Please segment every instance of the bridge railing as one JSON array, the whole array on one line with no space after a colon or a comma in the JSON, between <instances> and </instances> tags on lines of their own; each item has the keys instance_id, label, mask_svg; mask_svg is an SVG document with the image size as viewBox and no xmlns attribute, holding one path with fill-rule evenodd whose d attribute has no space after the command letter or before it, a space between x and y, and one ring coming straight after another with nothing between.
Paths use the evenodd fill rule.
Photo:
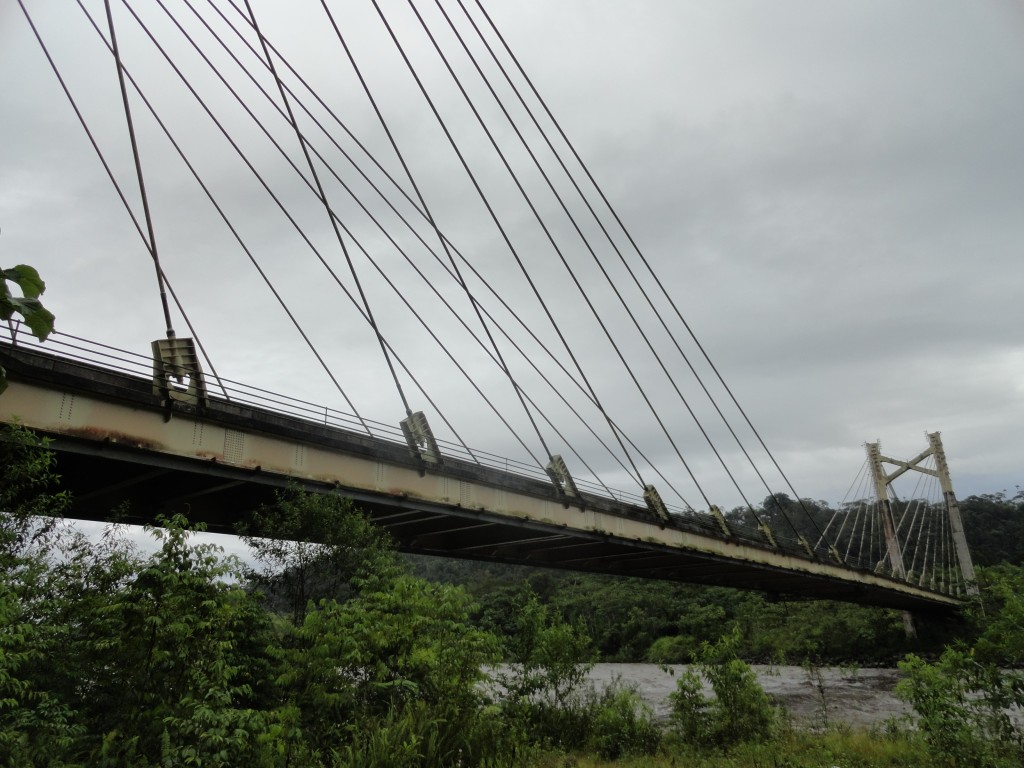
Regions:
<instances>
[{"instance_id":1,"label":"bridge railing","mask_svg":"<svg viewBox=\"0 0 1024 768\"><path fill-rule=\"evenodd\" d=\"M207 382L213 396L219 396L237 405L250 406L333 428L364 434L400 445L405 445L405 437L399 426L373 420L334 408L229 379L218 377ZM15 346L30 347L69 360L98 366L137 378L149 381L153 375L153 361L151 355L134 352L55 330L44 344L35 339L23 324L14 321L0 325L0 340ZM533 464L463 445L440 437L437 441L443 455L547 483L549 479L543 468ZM589 478L573 478L580 490L628 504L645 507L642 494L609 488ZM671 512L683 515L684 509L668 505Z\"/></svg>"},{"instance_id":2,"label":"bridge railing","mask_svg":"<svg viewBox=\"0 0 1024 768\"><path fill-rule=\"evenodd\" d=\"M212 397L224 399L232 403L272 412L316 424L369 436L403 446L407 443L400 427L351 414L331 407L224 378L218 377L207 384ZM97 366L138 379L148 385L153 379L153 360L150 355L129 351L62 332L53 332L45 343L39 343L19 322L0 323L0 341L16 347L30 347L65 360ZM473 448L449 440L437 439L442 455L546 483L550 481L543 467ZM697 512L669 504L670 525L718 537L722 535L720 524L709 513ZM646 510L646 504L641 494L611 488L590 478L573 478L577 486L583 492ZM735 537L759 546L765 545L763 534L755 527L730 521L731 531ZM805 556L804 544L797 538L776 530L775 537L782 550ZM859 561L854 555L845 564L858 569L872 568L873 563ZM814 547L816 556L827 560L831 556L827 546Z\"/></svg>"}]
</instances>

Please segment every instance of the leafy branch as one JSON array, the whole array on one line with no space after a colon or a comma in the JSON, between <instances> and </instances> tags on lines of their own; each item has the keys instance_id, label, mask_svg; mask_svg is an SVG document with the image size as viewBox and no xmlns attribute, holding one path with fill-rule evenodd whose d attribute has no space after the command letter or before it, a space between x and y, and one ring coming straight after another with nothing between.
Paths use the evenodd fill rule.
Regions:
<instances>
[{"instance_id":1,"label":"leafy branch","mask_svg":"<svg viewBox=\"0 0 1024 768\"><path fill-rule=\"evenodd\" d=\"M18 313L33 335L41 341L45 341L54 328L54 315L45 308L38 297L45 291L45 283L40 277L36 269L27 265L18 265L12 268L0 270L0 320L9 321ZM0 394L7 388L6 370L0 364ZM16 295L8 285L9 281L20 288L21 296Z\"/></svg>"}]
</instances>

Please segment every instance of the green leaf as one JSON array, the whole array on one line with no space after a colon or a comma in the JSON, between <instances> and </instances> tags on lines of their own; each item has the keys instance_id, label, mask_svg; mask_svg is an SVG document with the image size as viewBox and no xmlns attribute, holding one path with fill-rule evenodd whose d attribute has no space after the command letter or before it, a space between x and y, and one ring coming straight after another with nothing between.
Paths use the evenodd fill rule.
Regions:
<instances>
[{"instance_id":1,"label":"green leaf","mask_svg":"<svg viewBox=\"0 0 1024 768\"><path fill-rule=\"evenodd\" d=\"M4 278L18 284L26 298L35 299L45 291L45 283L41 278L35 268L27 265L18 265L9 269L3 270L2 274Z\"/></svg>"},{"instance_id":2,"label":"green leaf","mask_svg":"<svg viewBox=\"0 0 1024 768\"><path fill-rule=\"evenodd\" d=\"M34 336L43 342L53 330L55 318L53 314L46 309L37 298L11 298L10 301L15 311L20 313Z\"/></svg>"}]
</instances>

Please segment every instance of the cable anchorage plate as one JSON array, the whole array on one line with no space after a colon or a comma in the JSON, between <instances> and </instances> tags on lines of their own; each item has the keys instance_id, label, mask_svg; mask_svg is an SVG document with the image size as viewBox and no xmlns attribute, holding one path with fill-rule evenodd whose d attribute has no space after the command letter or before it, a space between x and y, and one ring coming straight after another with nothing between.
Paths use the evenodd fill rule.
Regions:
<instances>
[{"instance_id":1,"label":"cable anchorage plate","mask_svg":"<svg viewBox=\"0 0 1024 768\"><path fill-rule=\"evenodd\" d=\"M208 404L208 395L205 380L193 338L174 338L159 339L152 342L153 364L153 392L167 401L175 401L193 404ZM183 386L187 378L188 384Z\"/></svg>"},{"instance_id":2,"label":"cable anchorage plate","mask_svg":"<svg viewBox=\"0 0 1024 768\"><path fill-rule=\"evenodd\" d=\"M564 493L567 496L578 498L579 494L577 487L561 455L557 454L552 454L545 470L553 484L560 493Z\"/></svg>"},{"instance_id":3,"label":"cable anchorage plate","mask_svg":"<svg viewBox=\"0 0 1024 768\"><path fill-rule=\"evenodd\" d=\"M442 464L443 460L435 438L423 412L413 412L399 423L411 452L415 458L433 464Z\"/></svg>"},{"instance_id":4,"label":"cable anchorage plate","mask_svg":"<svg viewBox=\"0 0 1024 768\"><path fill-rule=\"evenodd\" d=\"M648 507L653 513L666 522L670 520L668 509L656 488L649 484L644 487L643 497Z\"/></svg>"}]
</instances>

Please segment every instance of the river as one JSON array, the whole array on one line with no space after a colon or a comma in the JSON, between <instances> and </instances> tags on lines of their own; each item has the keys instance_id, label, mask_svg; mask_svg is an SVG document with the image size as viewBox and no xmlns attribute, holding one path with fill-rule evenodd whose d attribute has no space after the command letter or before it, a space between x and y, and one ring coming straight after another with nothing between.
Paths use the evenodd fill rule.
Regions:
<instances>
[{"instance_id":1,"label":"river","mask_svg":"<svg viewBox=\"0 0 1024 768\"><path fill-rule=\"evenodd\" d=\"M776 666L752 665L759 681L776 704L783 706L796 725L807 727L820 727L826 725L846 725L852 727L880 726L887 720L911 712L909 706L895 698L893 691L900 676L899 670L888 668L848 669L825 667L810 671L798 666ZM595 665L589 676L595 687L603 688L616 679L636 686L642 696L651 705L658 719L666 718L670 710L668 695L675 690L677 675L687 668L683 665L673 665L665 669L658 665L637 663L603 663Z\"/></svg>"}]
</instances>

